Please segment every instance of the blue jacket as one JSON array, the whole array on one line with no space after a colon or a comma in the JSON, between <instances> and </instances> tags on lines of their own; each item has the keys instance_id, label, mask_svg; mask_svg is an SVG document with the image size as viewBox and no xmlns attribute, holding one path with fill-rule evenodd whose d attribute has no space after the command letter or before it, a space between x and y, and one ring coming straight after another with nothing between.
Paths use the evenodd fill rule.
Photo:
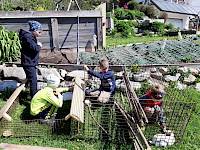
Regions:
<instances>
[{"instance_id":1,"label":"blue jacket","mask_svg":"<svg viewBox=\"0 0 200 150\"><path fill-rule=\"evenodd\" d=\"M111 69L108 69L108 71L104 73L100 72L101 73L97 73L91 70L88 70L88 73L93 76L100 78L101 80L100 90L102 90L108 92L112 92L110 93L114 94L116 85L115 80L114 74L113 74Z\"/></svg>"},{"instance_id":2,"label":"blue jacket","mask_svg":"<svg viewBox=\"0 0 200 150\"><path fill-rule=\"evenodd\" d=\"M37 66L38 64L39 57L39 53L41 48L38 44L37 46L37 40L35 36L29 31L26 31L22 29L20 29L19 36L19 40L20 38L22 48L21 53L21 64L24 66Z\"/></svg>"}]
</instances>

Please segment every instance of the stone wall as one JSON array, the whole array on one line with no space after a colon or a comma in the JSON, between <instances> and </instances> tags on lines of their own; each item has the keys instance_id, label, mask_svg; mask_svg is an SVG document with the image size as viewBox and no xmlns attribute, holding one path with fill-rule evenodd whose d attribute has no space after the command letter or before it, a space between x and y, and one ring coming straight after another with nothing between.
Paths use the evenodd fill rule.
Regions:
<instances>
[{"instance_id":1,"label":"stone wall","mask_svg":"<svg viewBox=\"0 0 200 150\"><path fill-rule=\"evenodd\" d=\"M196 66L184 67L173 66L163 67L137 67L141 70L138 72L128 72L131 80L132 87L136 89L141 88L142 82L147 81L150 85L161 84L167 87L171 81L176 83L176 88L180 89L184 89L188 87L193 87L200 91L200 77L200 65ZM81 79L88 79L88 83L94 88L98 88L100 84L100 80L93 77L88 76L87 72L83 70L77 70L70 71L66 69L61 69L45 66L41 66L37 68L38 85L38 89L43 88L46 84L45 79L48 74L53 74L60 78L61 82L60 86L69 86L73 84L72 79L78 75ZM9 66L4 65L0 65L0 91L6 90L6 88L12 88L14 89L18 87L20 83L26 79L25 73L22 67L19 67L15 65ZM113 67L112 69L115 73L116 83L116 87L124 87L122 76L123 76L123 72L118 69L116 73ZM83 68L83 66L80 66L80 68ZM95 67L95 71L97 70Z\"/></svg>"}]
</instances>

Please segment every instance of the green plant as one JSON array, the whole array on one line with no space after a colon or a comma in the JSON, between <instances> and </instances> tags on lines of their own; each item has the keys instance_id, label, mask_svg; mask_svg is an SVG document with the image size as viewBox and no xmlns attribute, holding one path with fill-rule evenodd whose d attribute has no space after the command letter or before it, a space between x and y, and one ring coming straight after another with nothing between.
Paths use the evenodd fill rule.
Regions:
<instances>
[{"instance_id":1,"label":"green plant","mask_svg":"<svg viewBox=\"0 0 200 150\"><path fill-rule=\"evenodd\" d=\"M156 21L152 23L151 29L156 32L160 32L163 31L164 27L164 24L160 22Z\"/></svg>"},{"instance_id":2,"label":"green plant","mask_svg":"<svg viewBox=\"0 0 200 150\"><path fill-rule=\"evenodd\" d=\"M117 18L119 20L123 20L125 17L125 13L124 9L117 9L114 14L115 14L115 18Z\"/></svg>"},{"instance_id":3,"label":"green plant","mask_svg":"<svg viewBox=\"0 0 200 150\"><path fill-rule=\"evenodd\" d=\"M175 26L171 23L168 24L163 27L168 30L171 30L175 29Z\"/></svg>"},{"instance_id":4,"label":"green plant","mask_svg":"<svg viewBox=\"0 0 200 150\"><path fill-rule=\"evenodd\" d=\"M185 57L184 56L183 61L187 63L191 62L191 58L188 56L189 57Z\"/></svg>"},{"instance_id":5,"label":"green plant","mask_svg":"<svg viewBox=\"0 0 200 150\"><path fill-rule=\"evenodd\" d=\"M186 73L182 72L180 75L179 79L177 79L181 82L182 82L185 80L183 79L188 77L190 73Z\"/></svg>"},{"instance_id":6,"label":"green plant","mask_svg":"<svg viewBox=\"0 0 200 150\"><path fill-rule=\"evenodd\" d=\"M131 30L133 30L126 21L120 21L117 25L117 31L121 33L123 37L129 37L130 35L133 31Z\"/></svg>"},{"instance_id":7,"label":"green plant","mask_svg":"<svg viewBox=\"0 0 200 150\"><path fill-rule=\"evenodd\" d=\"M134 0L130 1L128 3L128 9L133 10L139 10L139 3Z\"/></svg>"},{"instance_id":8,"label":"green plant","mask_svg":"<svg viewBox=\"0 0 200 150\"><path fill-rule=\"evenodd\" d=\"M136 18L140 20L143 19L144 15L144 13L137 10L135 10L135 14Z\"/></svg>"},{"instance_id":9,"label":"green plant","mask_svg":"<svg viewBox=\"0 0 200 150\"><path fill-rule=\"evenodd\" d=\"M171 66L167 67L167 68L170 75L175 76L178 72L178 67L176 66Z\"/></svg>"},{"instance_id":10,"label":"green plant","mask_svg":"<svg viewBox=\"0 0 200 150\"><path fill-rule=\"evenodd\" d=\"M123 19L133 20L136 19L135 14L136 13L130 10L124 9L125 15Z\"/></svg>"},{"instance_id":11,"label":"green plant","mask_svg":"<svg viewBox=\"0 0 200 150\"><path fill-rule=\"evenodd\" d=\"M142 6L140 11L144 13L144 14L150 18L154 18L152 19L157 18L158 14L158 12L156 8L154 7L156 6L150 5L146 5Z\"/></svg>"},{"instance_id":12,"label":"green plant","mask_svg":"<svg viewBox=\"0 0 200 150\"><path fill-rule=\"evenodd\" d=\"M20 41L18 37L18 33L13 31L5 31L5 27L4 26L0 26L0 49L1 47L0 54L0 63L3 63L7 61L10 62L14 61L18 59L20 55L20 51L21 47Z\"/></svg>"},{"instance_id":13,"label":"green plant","mask_svg":"<svg viewBox=\"0 0 200 150\"><path fill-rule=\"evenodd\" d=\"M145 32L149 38L150 34L149 30L145 30Z\"/></svg>"}]
</instances>

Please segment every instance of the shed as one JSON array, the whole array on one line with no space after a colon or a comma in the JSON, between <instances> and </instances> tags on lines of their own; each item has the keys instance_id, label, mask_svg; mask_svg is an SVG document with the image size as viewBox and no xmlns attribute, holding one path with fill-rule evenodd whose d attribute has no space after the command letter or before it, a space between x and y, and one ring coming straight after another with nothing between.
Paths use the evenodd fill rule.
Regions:
<instances>
[{"instance_id":1,"label":"shed","mask_svg":"<svg viewBox=\"0 0 200 150\"><path fill-rule=\"evenodd\" d=\"M6 30L18 31L21 29L29 30L28 20L34 20L38 21L42 24L43 28L42 35L38 39L43 45L42 49L45 50L53 50L51 51L66 49L76 50L83 51L94 51L95 47L98 49L103 49L102 24L102 16L101 11L91 10L93 11L19 11L11 12L0 11L0 26L5 26ZM94 42L94 34L97 39ZM95 42L98 45L94 45Z\"/></svg>"}]
</instances>

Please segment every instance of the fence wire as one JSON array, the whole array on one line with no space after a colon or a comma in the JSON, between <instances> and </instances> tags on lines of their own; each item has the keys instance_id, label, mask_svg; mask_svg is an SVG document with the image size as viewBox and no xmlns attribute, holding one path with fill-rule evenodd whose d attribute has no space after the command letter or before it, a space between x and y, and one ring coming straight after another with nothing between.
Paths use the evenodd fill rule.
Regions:
<instances>
[{"instance_id":1,"label":"fence wire","mask_svg":"<svg viewBox=\"0 0 200 150\"><path fill-rule=\"evenodd\" d=\"M97 51L97 52L93 54L89 53L84 53L80 54L79 61L79 62L88 64L93 65L97 64L99 58L105 57L109 60L110 64L115 65L123 65L144 64L171 64L176 63L195 62L199 62L200 46L200 38L195 36L190 36L184 38L180 40L167 40L165 45L163 49L162 47L165 41L148 42L141 44L134 44L131 46L112 48L107 49L109 50L103 51Z\"/></svg>"},{"instance_id":2,"label":"fence wire","mask_svg":"<svg viewBox=\"0 0 200 150\"><path fill-rule=\"evenodd\" d=\"M114 103L114 101L117 102L123 106L127 113L131 112L128 100L126 96L125 85L123 81L123 77L122 72L118 72L113 70L116 80L116 92L114 96L111 96L109 103L103 104L97 102L96 97L86 96L85 95L85 99L91 102L90 106L91 112L89 110L87 105L85 105L85 124L79 124L72 118L66 121L63 119L64 117L58 117L54 120L52 124L49 124L37 119L33 120L22 120L20 119L9 122L4 119L0 119L0 133L2 138L8 136L11 138L38 137L53 137L56 135L63 135L73 137L78 135L82 135L82 138L86 140L111 140L121 142L133 142L134 139L132 137L130 131L124 118L122 114L119 110ZM137 85L134 78L132 73L128 71L128 76L130 80L136 94L138 98L149 91L152 86L156 84L161 84L165 86L165 90L166 94L164 95L163 104L163 114L166 124L167 129L172 131L175 136L176 144L180 143L189 122L192 114L195 109L196 103L195 99L189 95L187 89L180 90L173 85L167 84L162 77L160 80L150 80L155 82L149 82L149 78L147 78L148 71L152 69L152 67L158 69L158 67L153 66L149 67L147 66L145 67L138 67L139 69L134 73L141 73L142 75L139 80L140 86L133 86ZM145 124L145 129L143 133L148 142L152 139L155 134L162 133L160 127L157 122L148 121L150 122ZM97 77L86 76L89 78L85 78L85 88L91 87L95 89L100 85L100 81ZM64 116L68 114L70 108L67 104L68 108L62 108L64 109L57 112L63 112ZM15 114L16 109L10 108L8 114L10 115ZM17 103L12 106L19 105L21 104ZM97 121L99 125L96 123Z\"/></svg>"}]
</instances>

